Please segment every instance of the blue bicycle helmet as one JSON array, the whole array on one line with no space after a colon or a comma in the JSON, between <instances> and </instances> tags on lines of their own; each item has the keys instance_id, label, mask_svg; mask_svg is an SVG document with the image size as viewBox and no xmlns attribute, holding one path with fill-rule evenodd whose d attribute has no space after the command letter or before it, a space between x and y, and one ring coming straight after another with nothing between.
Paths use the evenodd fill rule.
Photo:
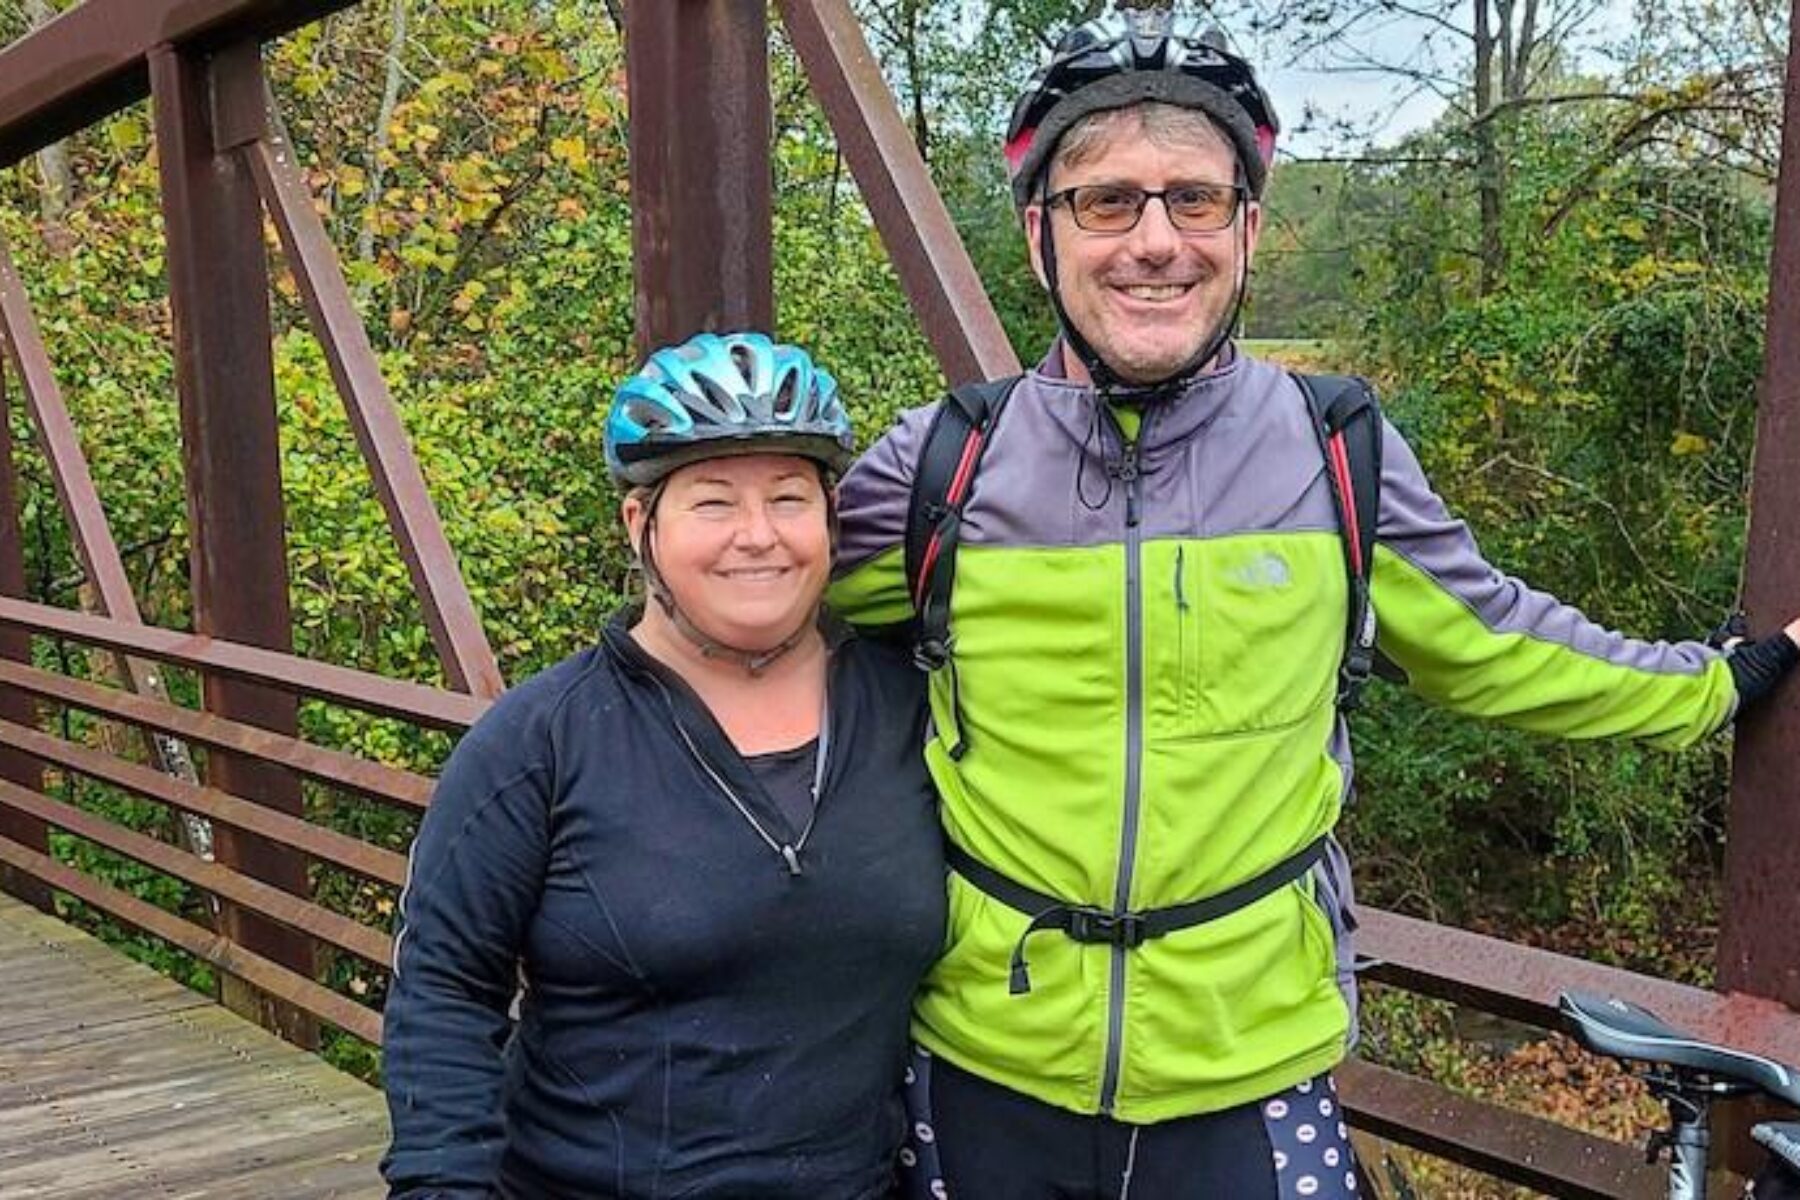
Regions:
<instances>
[{"instance_id":1,"label":"blue bicycle helmet","mask_svg":"<svg viewBox=\"0 0 1800 1200\"><path fill-rule=\"evenodd\" d=\"M684 464L716 457L757 453L788 453L816 460L835 475L847 469L854 455L853 432L834 379L798 347L776 343L761 333L712 334L703 332L676 346L659 350L614 393L605 429L605 449L609 470L623 484L651 486Z\"/></svg>"}]
</instances>

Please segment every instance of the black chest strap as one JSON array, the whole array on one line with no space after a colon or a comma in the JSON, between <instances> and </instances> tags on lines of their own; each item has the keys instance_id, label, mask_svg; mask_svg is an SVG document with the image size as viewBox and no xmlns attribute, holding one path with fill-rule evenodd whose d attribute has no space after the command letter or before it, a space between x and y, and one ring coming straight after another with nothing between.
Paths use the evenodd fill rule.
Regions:
<instances>
[{"instance_id":1,"label":"black chest strap","mask_svg":"<svg viewBox=\"0 0 1800 1200\"><path fill-rule=\"evenodd\" d=\"M1009 992L1016 996L1032 990L1025 953L1027 940L1040 932L1059 930L1076 942L1134 948L1147 941L1227 916L1303 877L1323 856L1328 839L1324 835L1264 872L1224 892L1203 899L1157 909L1120 912L1061 900L1016 882L950 841L945 847L949 866L983 893L1032 918L1016 944L1010 963Z\"/></svg>"}]
</instances>

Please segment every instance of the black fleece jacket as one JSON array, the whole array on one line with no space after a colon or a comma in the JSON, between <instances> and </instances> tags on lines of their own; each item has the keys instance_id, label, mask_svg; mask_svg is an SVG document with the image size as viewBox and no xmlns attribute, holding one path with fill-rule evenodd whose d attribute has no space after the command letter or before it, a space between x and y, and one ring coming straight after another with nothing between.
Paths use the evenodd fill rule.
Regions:
<instances>
[{"instance_id":1,"label":"black fleece jacket","mask_svg":"<svg viewBox=\"0 0 1800 1200\"><path fill-rule=\"evenodd\" d=\"M833 650L822 786L811 829L793 828L692 692L613 624L598 645L508 692L462 742L447 765L414 848L386 1014L385 1079L395 1136L382 1168L395 1198L711 1197L852 1200L887 1195L904 1123L900 1099L911 993L944 942L945 885L934 795L919 751L924 742L922 676L894 649L850 636ZM516 1029L507 1014L521 974L526 986Z\"/></svg>"}]
</instances>

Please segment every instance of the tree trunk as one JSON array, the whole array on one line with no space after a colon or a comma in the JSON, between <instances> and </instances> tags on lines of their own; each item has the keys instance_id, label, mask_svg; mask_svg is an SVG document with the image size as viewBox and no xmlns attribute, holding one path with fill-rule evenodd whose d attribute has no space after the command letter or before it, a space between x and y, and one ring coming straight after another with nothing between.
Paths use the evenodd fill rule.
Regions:
<instances>
[{"instance_id":1,"label":"tree trunk","mask_svg":"<svg viewBox=\"0 0 1800 1200\"><path fill-rule=\"evenodd\" d=\"M36 159L41 178L39 202L40 215L46 224L59 225L71 202L73 183L66 142L58 141L38 152ZM24 13L31 28L35 29L54 19L57 14L47 0L24 0Z\"/></svg>"},{"instance_id":2,"label":"tree trunk","mask_svg":"<svg viewBox=\"0 0 1800 1200\"><path fill-rule=\"evenodd\" d=\"M374 258L375 227L372 219L378 211L384 188L385 168L382 161L390 141L389 128L403 81L403 57L407 32L407 0L392 0L390 35L386 58L386 73L383 92L368 157L365 215L357 236L356 255L358 263L369 264ZM366 307L371 289L366 277L357 285L358 309Z\"/></svg>"},{"instance_id":3,"label":"tree trunk","mask_svg":"<svg viewBox=\"0 0 1800 1200\"><path fill-rule=\"evenodd\" d=\"M1490 118L1494 105L1494 56L1496 42L1490 16L1489 0L1474 0L1475 63L1475 143L1477 187L1479 203L1479 245L1480 267L1478 293L1485 297L1495 290L1504 271L1504 247L1502 237L1503 188L1502 167L1494 124Z\"/></svg>"},{"instance_id":4,"label":"tree trunk","mask_svg":"<svg viewBox=\"0 0 1800 1200\"><path fill-rule=\"evenodd\" d=\"M907 0L904 11L905 15L904 26L906 39L904 51L909 90L911 94L912 124L914 139L921 158L929 165L930 159L930 133L924 105L924 90L926 82L919 53L920 25L920 5L917 0Z\"/></svg>"}]
</instances>

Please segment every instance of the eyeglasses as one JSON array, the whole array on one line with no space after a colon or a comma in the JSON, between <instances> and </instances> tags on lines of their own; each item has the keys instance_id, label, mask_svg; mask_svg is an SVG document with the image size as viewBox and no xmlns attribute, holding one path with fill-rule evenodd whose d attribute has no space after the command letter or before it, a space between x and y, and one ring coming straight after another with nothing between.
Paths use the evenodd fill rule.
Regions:
<instances>
[{"instance_id":1,"label":"eyeglasses","mask_svg":"<svg viewBox=\"0 0 1800 1200\"><path fill-rule=\"evenodd\" d=\"M1245 190L1241 184L1193 183L1156 191L1126 185L1106 184L1074 186L1047 196L1043 202L1048 208L1066 204L1077 226L1089 232L1120 234L1135 229L1150 199L1161 199L1172 226L1180 231L1195 233L1222 230L1231 225L1242 202Z\"/></svg>"}]
</instances>

